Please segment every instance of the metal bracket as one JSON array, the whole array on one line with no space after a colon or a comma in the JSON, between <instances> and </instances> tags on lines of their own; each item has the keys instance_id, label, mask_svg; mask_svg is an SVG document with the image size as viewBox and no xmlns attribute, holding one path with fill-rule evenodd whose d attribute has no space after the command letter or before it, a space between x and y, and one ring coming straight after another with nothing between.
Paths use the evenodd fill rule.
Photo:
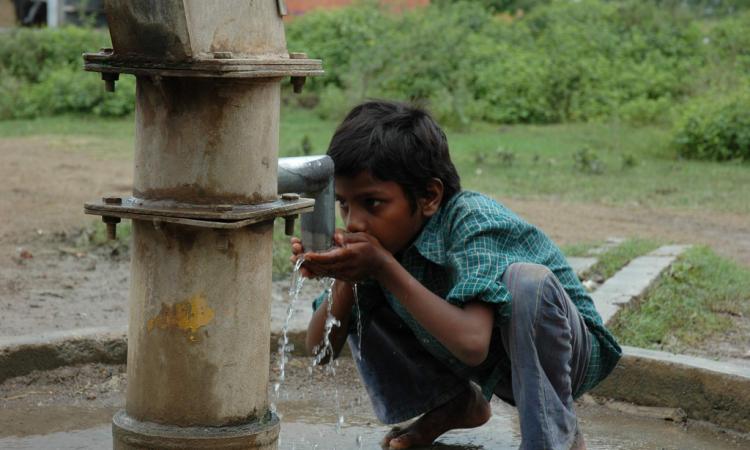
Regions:
<instances>
[{"instance_id":1,"label":"metal bracket","mask_svg":"<svg viewBox=\"0 0 750 450\"><path fill-rule=\"evenodd\" d=\"M102 201L85 203L83 211L87 214L102 216L104 218L123 218L156 222L173 223L198 227L220 229L236 229L262 222L272 221L277 217L287 217L313 211L315 200L306 198L284 199L264 203L248 205L243 204L235 205L200 205L180 203L168 201L146 201L133 197L129 197L117 203Z\"/></svg>"}]
</instances>

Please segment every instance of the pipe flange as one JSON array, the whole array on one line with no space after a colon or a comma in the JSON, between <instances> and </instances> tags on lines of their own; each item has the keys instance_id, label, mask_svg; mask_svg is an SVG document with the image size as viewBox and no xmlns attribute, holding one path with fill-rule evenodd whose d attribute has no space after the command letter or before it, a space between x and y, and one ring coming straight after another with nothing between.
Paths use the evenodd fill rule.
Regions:
<instances>
[{"instance_id":1,"label":"pipe flange","mask_svg":"<svg viewBox=\"0 0 750 450\"><path fill-rule=\"evenodd\" d=\"M104 201L84 203L84 213L99 216L171 223L207 228L230 229L237 229L258 223L272 221L277 217L287 217L312 212L315 204L315 200L301 197L292 200L284 199L255 204L218 204L214 205L192 204L169 201L161 201L145 200L134 197L122 198L120 203L108 203Z\"/></svg>"},{"instance_id":2,"label":"pipe flange","mask_svg":"<svg viewBox=\"0 0 750 450\"><path fill-rule=\"evenodd\" d=\"M297 78L325 75L320 59L277 58L271 59L236 58L226 52L221 52L218 58L215 54L210 58L196 58L183 61L162 61L150 59L143 59L131 56L123 57L111 52L84 53L84 67L86 71L109 73L120 73L149 76L180 77L239 78L274 78L291 76Z\"/></svg>"},{"instance_id":3,"label":"pipe flange","mask_svg":"<svg viewBox=\"0 0 750 450\"><path fill-rule=\"evenodd\" d=\"M270 450L276 448L280 428L278 416L269 412L264 419L252 421L244 424L218 427L180 427L136 420L128 415L125 410L120 410L114 415L112 423L115 450L150 449L244 449Z\"/></svg>"}]
</instances>

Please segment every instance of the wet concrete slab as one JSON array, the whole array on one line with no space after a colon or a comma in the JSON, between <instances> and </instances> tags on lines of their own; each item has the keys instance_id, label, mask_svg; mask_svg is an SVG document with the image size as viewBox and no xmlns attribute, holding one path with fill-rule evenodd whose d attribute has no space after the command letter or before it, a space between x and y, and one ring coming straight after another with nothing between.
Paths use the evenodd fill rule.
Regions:
<instances>
[{"instance_id":1,"label":"wet concrete slab","mask_svg":"<svg viewBox=\"0 0 750 450\"><path fill-rule=\"evenodd\" d=\"M578 276L580 277L584 274L595 265L598 260L596 257L567 257L568 263Z\"/></svg>"},{"instance_id":2,"label":"wet concrete slab","mask_svg":"<svg viewBox=\"0 0 750 450\"><path fill-rule=\"evenodd\" d=\"M33 374L0 384L0 449L111 449L111 417L116 410L123 407L127 381L122 366L100 366L92 365ZM359 380L352 359L340 359L334 376L317 369L309 372L310 358L292 357L286 368L286 378L278 400L269 392L270 398L276 401L282 420L279 450L380 449L379 441L389 428L378 423L371 410L367 396ZM621 405L616 409L610 404L600 404L588 399L578 405L579 416L588 448L606 450L632 449L731 450L750 448L750 440L740 435L724 432L698 422L662 419L668 416L656 408L651 415L647 409L632 408L640 414L625 413ZM520 442L520 433L515 409L495 399L492 405L493 415L488 423L476 429L450 432L438 439L435 449L488 450L517 448ZM271 379L277 378L278 373L272 366ZM339 415L343 416L343 423L338 427Z\"/></svg>"},{"instance_id":3,"label":"wet concrete slab","mask_svg":"<svg viewBox=\"0 0 750 450\"><path fill-rule=\"evenodd\" d=\"M731 436L713 432L696 425L686 425L646 418L641 418L615 411L603 406L586 405L580 408L580 414L588 449L611 450L629 449L732 450L748 448L749 442ZM380 449L379 441L389 428L375 424L372 418L350 416L338 430L334 420L295 418L290 415L282 423L279 448L283 450L320 449ZM514 408L498 403L493 405L493 415L488 423L477 429L453 431L440 438L432 448L444 450L516 449L520 443L520 436ZM70 449L102 449L111 447L111 426L105 421L98 425L83 429L40 434L0 438L0 448L11 449L65 450Z\"/></svg>"}]
</instances>

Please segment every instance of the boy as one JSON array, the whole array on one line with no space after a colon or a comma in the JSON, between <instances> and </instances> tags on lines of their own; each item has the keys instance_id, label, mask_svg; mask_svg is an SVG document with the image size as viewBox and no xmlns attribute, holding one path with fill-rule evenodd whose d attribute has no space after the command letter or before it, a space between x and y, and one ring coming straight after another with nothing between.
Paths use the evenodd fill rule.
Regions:
<instances>
[{"instance_id":1,"label":"boy","mask_svg":"<svg viewBox=\"0 0 750 450\"><path fill-rule=\"evenodd\" d=\"M405 428L395 428L383 438L383 446L400 449L428 445L449 429L479 427L490 418L489 400L493 394L518 407L523 449L558 449L585 448L572 401L607 376L621 355L620 347L604 327L594 305L558 248L541 232L498 203L480 194L461 191L459 177L452 163L444 133L426 112L403 104L375 100L355 107L336 130L327 153L335 161L336 194L347 229L335 232L335 249L320 253L305 253L301 240L292 238L293 262L304 253L303 277L335 277L331 313L340 323L329 336L335 358L347 338L378 419L390 425L422 415ZM308 328L307 347L310 352L320 352L329 311L320 297Z\"/></svg>"}]
</instances>

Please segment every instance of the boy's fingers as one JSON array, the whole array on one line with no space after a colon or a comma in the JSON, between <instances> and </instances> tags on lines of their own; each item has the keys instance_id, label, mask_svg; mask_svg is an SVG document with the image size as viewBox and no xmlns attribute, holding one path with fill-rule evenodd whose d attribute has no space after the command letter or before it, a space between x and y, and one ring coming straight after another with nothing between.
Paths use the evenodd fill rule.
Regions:
<instances>
[{"instance_id":1,"label":"boy's fingers","mask_svg":"<svg viewBox=\"0 0 750 450\"><path fill-rule=\"evenodd\" d=\"M318 264L322 264L326 265L339 262L348 258L347 253L342 249L335 249L326 252L318 253L309 253L305 254L305 258L306 262Z\"/></svg>"},{"instance_id":2,"label":"boy's fingers","mask_svg":"<svg viewBox=\"0 0 750 450\"><path fill-rule=\"evenodd\" d=\"M342 262L329 264L323 264L319 265L312 263L305 262L305 266L319 276L328 276L339 279L348 280L351 278L353 273L351 265L346 262Z\"/></svg>"}]
</instances>

